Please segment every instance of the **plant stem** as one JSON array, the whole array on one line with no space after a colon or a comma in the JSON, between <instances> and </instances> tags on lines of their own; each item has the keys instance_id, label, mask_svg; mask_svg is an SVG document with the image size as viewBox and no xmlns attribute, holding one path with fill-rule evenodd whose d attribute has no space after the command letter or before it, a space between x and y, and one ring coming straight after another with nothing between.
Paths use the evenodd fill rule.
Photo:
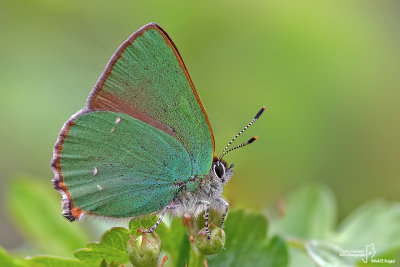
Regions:
<instances>
[{"instance_id":1,"label":"plant stem","mask_svg":"<svg viewBox=\"0 0 400 267\"><path fill-rule=\"evenodd\" d=\"M207 267L207 256L202 254L198 252L194 242L193 228L193 224L192 217L184 217L183 220L183 225L187 227L189 233L190 239L190 248L189 261L187 266L190 267Z\"/></svg>"},{"instance_id":2,"label":"plant stem","mask_svg":"<svg viewBox=\"0 0 400 267\"><path fill-rule=\"evenodd\" d=\"M206 255L202 255L202 254L196 252L194 248L194 244L192 244L191 247L189 258L189 260L188 267L204 267L205 265L206 259Z\"/></svg>"},{"instance_id":3,"label":"plant stem","mask_svg":"<svg viewBox=\"0 0 400 267\"><path fill-rule=\"evenodd\" d=\"M306 252L305 243L305 241L301 239L290 238L289 240L289 238L285 240L288 246L304 252Z\"/></svg>"}]
</instances>

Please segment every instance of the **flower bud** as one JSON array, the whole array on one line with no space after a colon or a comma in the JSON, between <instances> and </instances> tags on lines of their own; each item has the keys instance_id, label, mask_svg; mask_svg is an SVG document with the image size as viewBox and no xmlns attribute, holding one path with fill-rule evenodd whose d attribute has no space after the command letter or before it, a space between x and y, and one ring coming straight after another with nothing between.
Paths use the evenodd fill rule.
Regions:
<instances>
[{"instance_id":1,"label":"flower bud","mask_svg":"<svg viewBox=\"0 0 400 267\"><path fill-rule=\"evenodd\" d=\"M204 254L205 255L212 255L218 253L224 247L225 241L225 233L222 228L218 227L213 224L209 225L210 234L210 238L209 241L207 236L206 229L207 228L202 228L197 234L195 238L195 244L200 253Z\"/></svg>"},{"instance_id":2,"label":"flower bud","mask_svg":"<svg viewBox=\"0 0 400 267\"><path fill-rule=\"evenodd\" d=\"M128 257L131 263L136 267L148 266L149 267L154 267L158 266L158 262L161 250L161 240L155 232L147 233L139 229L136 234L136 236L131 236L131 238L128 242L127 247L127 251Z\"/></svg>"}]
</instances>

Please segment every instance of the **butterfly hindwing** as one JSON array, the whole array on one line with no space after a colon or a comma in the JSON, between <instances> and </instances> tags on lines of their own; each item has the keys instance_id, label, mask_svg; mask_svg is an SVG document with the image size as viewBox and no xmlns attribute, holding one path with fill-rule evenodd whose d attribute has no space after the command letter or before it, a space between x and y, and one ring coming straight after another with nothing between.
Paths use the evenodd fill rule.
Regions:
<instances>
[{"instance_id":1,"label":"butterfly hindwing","mask_svg":"<svg viewBox=\"0 0 400 267\"><path fill-rule=\"evenodd\" d=\"M210 169L214 152L214 137L206 113L180 55L172 41L164 31L155 23L146 25L136 32L126 41L120 47L111 59L88 99L88 108L95 110L106 110L124 113L140 120L166 133L180 142L187 150L193 166L193 174L201 177L208 173Z\"/></svg>"},{"instance_id":2,"label":"butterfly hindwing","mask_svg":"<svg viewBox=\"0 0 400 267\"><path fill-rule=\"evenodd\" d=\"M71 220L77 219L84 212L95 215L115 217L130 217L158 211L171 202L183 184L191 178L193 169L189 155L181 143L164 132L152 126L125 114L106 111L94 111L84 110L73 117L64 126L54 150L53 166L56 176L54 183L56 187L63 195L64 201L64 215Z\"/></svg>"}]
</instances>

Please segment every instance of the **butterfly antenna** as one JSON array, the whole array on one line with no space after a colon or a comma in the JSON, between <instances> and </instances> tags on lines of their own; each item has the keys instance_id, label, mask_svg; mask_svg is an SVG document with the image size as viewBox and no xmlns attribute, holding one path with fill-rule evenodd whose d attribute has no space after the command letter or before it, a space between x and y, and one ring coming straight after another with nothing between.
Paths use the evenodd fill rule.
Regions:
<instances>
[{"instance_id":1,"label":"butterfly antenna","mask_svg":"<svg viewBox=\"0 0 400 267\"><path fill-rule=\"evenodd\" d=\"M259 138L256 136L254 137L253 137L249 140L247 142L243 143L242 144L228 150L221 155L219 159L220 159L224 156L230 152L234 150L245 146L250 144Z\"/></svg>"},{"instance_id":2,"label":"butterfly antenna","mask_svg":"<svg viewBox=\"0 0 400 267\"><path fill-rule=\"evenodd\" d=\"M219 158L219 160L221 160L223 156L227 154L229 152L240 147L247 145L251 143L257 139L257 137L254 137L248 141L238 146L227 151L226 151L231 144L232 144L234 140L238 137L253 124L257 121L266 108L264 105L258 112L252 121L237 134L226 146L222 152Z\"/></svg>"}]
</instances>

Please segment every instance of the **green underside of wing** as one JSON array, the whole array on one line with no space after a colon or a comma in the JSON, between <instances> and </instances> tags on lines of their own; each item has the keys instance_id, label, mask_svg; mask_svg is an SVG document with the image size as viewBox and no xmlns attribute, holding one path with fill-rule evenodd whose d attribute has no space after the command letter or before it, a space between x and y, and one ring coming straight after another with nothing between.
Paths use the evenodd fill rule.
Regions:
<instances>
[{"instance_id":1,"label":"green underside of wing","mask_svg":"<svg viewBox=\"0 0 400 267\"><path fill-rule=\"evenodd\" d=\"M184 147L175 139L161 131L126 114L103 111L81 114L71 127L63 143L60 160L63 180L71 195L74 206L98 215L116 217L129 217L154 212L160 210L172 201L179 188L179 183L188 181L192 174L192 165L188 154Z\"/></svg>"}]
</instances>

